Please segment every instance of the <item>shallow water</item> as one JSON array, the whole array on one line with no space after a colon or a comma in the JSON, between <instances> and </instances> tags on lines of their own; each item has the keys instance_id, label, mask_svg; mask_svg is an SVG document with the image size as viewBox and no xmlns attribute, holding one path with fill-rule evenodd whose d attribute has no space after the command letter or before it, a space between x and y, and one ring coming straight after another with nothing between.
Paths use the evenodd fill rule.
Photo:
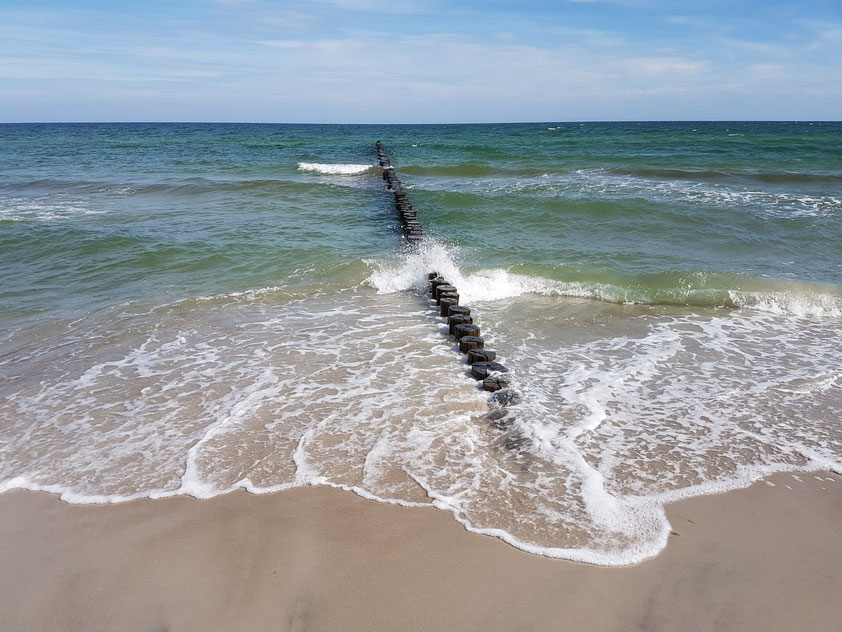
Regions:
<instances>
[{"instance_id":1,"label":"shallow water","mask_svg":"<svg viewBox=\"0 0 842 632\"><path fill-rule=\"evenodd\" d=\"M842 372L839 367L842 284L842 126L837 124L689 123L685 124L542 124L492 126L0 125L0 376L0 488L46 489L72 502L106 502L180 494L209 497L241 486L262 493L305 484L329 484L387 502L436 505L476 531L490 533L532 552L603 564L626 564L654 555L666 545L665 501L735 488L774 471L842 468ZM426 274L443 272L458 288L524 399L499 416L446 336L426 294ZM403 247L372 145L380 137L407 186L428 237L419 253Z\"/></svg>"}]
</instances>

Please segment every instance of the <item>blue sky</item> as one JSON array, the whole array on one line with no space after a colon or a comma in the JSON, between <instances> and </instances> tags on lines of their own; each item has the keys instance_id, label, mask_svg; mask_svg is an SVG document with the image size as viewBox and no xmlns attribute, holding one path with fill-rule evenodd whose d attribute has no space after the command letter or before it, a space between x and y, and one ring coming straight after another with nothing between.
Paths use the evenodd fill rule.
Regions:
<instances>
[{"instance_id":1,"label":"blue sky","mask_svg":"<svg viewBox=\"0 0 842 632\"><path fill-rule=\"evenodd\" d=\"M842 119L842 0L807 0L802 2L719 0L526 0L522 1L322 0L291 2L277 0L93 1L0 0L0 121L454 122L632 120Z\"/></svg>"}]
</instances>

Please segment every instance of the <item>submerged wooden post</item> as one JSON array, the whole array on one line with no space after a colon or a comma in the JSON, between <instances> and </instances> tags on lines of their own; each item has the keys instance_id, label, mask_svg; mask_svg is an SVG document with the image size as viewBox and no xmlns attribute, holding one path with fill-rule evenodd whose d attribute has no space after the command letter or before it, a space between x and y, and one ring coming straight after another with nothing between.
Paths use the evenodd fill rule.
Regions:
<instances>
[{"instance_id":1,"label":"submerged wooden post","mask_svg":"<svg viewBox=\"0 0 842 632\"><path fill-rule=\"evenodd\" d=\"M492 392L496 392L509 386L509 381L507 376L498 374L487 377L481 382L484 390Z\"/></svg>"}]
</instances>

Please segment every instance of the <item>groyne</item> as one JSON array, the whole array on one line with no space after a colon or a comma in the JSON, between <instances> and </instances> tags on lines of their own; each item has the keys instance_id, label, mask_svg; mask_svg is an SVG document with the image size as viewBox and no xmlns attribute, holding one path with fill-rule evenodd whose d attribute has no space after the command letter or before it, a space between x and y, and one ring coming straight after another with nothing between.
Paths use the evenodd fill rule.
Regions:
<instances>
[{"instance_id":1,"label":"groyne","mask_svg":"<svg viewBox=\"0 0 842 632\"><path fill-rule=\"evenodd\" d=\"M438 316L446 320L448 335L455 339L459 352L465 355L471 376L481 383L483 390L494 392L509 388L510 380L507 367L496 361L497 355L495 351L487 349L479 327L475 322L471 308L460 304L458 288L437 272L432 270L428 275L430 297L435 305ZM424 238L422 225L404 187L381 142L377 140L376 146L379 163L383 170L383 177L394 197L396 210L403 235L410 247L416 248L420 246ZM507 398L505 393L500 393L497 398L500 403L511 403L515 398L514 394Z\"/></svg>"}]
</instances>

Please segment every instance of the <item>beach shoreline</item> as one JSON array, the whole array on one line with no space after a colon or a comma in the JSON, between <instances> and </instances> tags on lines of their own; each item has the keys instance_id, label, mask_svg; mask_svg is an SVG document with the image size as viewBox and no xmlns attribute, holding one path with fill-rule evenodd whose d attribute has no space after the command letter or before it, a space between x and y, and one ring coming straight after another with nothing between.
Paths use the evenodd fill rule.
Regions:
<instances>
[{"instance_id":1,"label":"beach shoreline","mask_svg":"<svg viewBox=\"0 0 842 632\"><path fill-rule=\"evenodd\" d=\"M0 496L0 630L344 630L680 630L838 630L842 624L842 606L835 597L842 589L842 552L837 531L842 513L842 486L836 473L777 473L745 489L666 505L673 532L668 547L657 557L630 567L603 567L545 558L520 551L497 539L469 533L446 512L378 503L329 487L304 487L261 496L239 491L208 500L181 497L106 505L70 505L45 492L13 491Z\"/></svg>"}]
</instances>

